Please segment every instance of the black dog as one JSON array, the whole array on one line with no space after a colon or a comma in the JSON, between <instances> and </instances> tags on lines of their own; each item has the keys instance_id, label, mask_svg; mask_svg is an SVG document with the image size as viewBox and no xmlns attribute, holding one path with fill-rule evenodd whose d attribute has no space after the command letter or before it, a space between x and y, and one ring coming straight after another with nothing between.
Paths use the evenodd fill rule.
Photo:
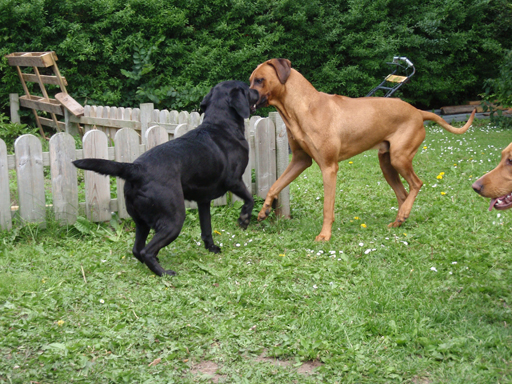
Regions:
<instances>
[{"instance_id":1,"label":"black dog","mask_svg":"<svg viewBox=\"0 0 512 384\"><path fill-rule=\"evenodd\" d=\"M227 81L217 84L204 98L200 107L205 113L204 121L200 126L181 137L155 147L143 154L132 163L124 163L98 159L83 159L72 162L76 167L107 175L116 176L126 180L124 191L127 210L137 226L133 253L136 258L147 265L151 271L160 276L164 274L175 275L175 271L163 269L159 264L157 257L158 252L177 238L182 228L185 218L185 210L184 199L196 201L198 205L201 233L205 248L214 253L220 253L220 248L213 243L210 210L211 201L230 191L244 200L238 223L244 230L249 224L254 202L242 179L248 160L249 147L244 135L244 119L249 117L252 107L257 101L259 96L257 91L249 89L248 85L239 81ZM146 246L146 240L151 228L155 230L154 236Z\"/></svg>"}]
</instances>

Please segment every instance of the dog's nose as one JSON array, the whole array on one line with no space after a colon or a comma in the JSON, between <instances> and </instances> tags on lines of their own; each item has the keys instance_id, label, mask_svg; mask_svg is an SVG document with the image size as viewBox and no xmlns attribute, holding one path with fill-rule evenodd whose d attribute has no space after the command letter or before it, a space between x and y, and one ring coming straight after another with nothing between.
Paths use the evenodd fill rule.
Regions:
<instances>
[{"instance_id":1,"label":"dog's nose","mask_svg":"<svg viewBox=\"0 0 512 384\"><path fill-rule=\"evenodd\" d=\"M480 194L483 188L483 186L479 181L475 181L477 182L473 183L472 187L475 191L476 192Z\"/></svg>"}]
</instances>

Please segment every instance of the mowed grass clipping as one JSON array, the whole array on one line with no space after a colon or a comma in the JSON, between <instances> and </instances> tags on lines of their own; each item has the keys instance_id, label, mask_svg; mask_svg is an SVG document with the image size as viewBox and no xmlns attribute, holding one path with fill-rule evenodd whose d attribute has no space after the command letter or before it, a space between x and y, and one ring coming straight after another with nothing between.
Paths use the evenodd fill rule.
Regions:
<instances>
[{"instance_id":1,"label":"mowed grass clipping","mask_svg":"<svg viewBox=\"0 0 512 384\"><path fill-rule=\"evenodd\" d=\"M470 187L477 178L498 165L501 151L512 139L512 131L497 130L480 121L464 135L451 135L435 125L427 126L427 137L414 160L414 168L424 184L407 222L400 228L387 229L397 214L396 198L380 172L376 151L370 151L340 163L332 240L322 243L313 241L322 225L323 191L320 171L316 163L291 184L292 219L273 218L257 224L255 217L263 201L257 202L252 223L245 232L236 226L240 206L212 208L214 239L223 248L220 255L208 253L202 246L197 212L190 210L180 237L158 255L163 266L179 272L175 278L158 278L131 256L135 228L130 220L95 225L82 219L74 226L60 227L51 221L45 230L30 225L0 234L0 383L211 383L503 383L512 381L512 211L488 211L489 201L477 195Z\"/></svg>"}]
</instances>

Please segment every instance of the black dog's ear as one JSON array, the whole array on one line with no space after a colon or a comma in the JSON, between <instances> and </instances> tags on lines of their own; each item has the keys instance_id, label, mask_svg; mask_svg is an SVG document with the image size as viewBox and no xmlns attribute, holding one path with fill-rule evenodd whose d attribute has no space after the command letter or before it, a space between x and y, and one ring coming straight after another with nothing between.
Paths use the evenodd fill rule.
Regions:
<instances>
[{"instance_id":1,"label":"black dog's ear","mask_svg":"<svg viewBox=\"0 0 512 384\"><path fill-rule=\"evenodd\" d=\"M244 119L250 117L250 109L249 102L246 97L244 90L240 88L234 88L230 90L228 100L228 105L235 109L238 114Z\"/></svg>"},{"instance_id":2,"label":"black dog's ear","mask_svg":"<svg viewBox=\"0 0 512 384\"><path fill-rule=\"evenodd\" d=\"M212 88L209 93L205 96L200 104L200 107L203 112L206 112L206 110L211 100L212 96L213 88Z\"/></svg>"}]
</instances>

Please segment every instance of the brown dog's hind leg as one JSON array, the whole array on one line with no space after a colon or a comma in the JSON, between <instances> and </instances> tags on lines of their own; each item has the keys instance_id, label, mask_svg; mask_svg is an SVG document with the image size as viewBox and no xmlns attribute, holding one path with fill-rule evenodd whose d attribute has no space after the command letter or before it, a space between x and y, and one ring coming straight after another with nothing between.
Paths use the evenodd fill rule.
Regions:
<instances>
[{"instance_id":1,"label":"brown dog's hind leg","mask_svg":"<svg viewBox=\"0 0 512 384\"><path fill-rule=\"evenodd\" d=\"M407 198L408 194L400 178L399 174L395 168L391 164L389 151L383 151L379 150L378 156L381 169L386 180L391 187L394 191L398 202L398 207L399 209Z\"/></svg>"},{"instance_id":2,"label":"brown dog's hind leg","mask_svg":"<svg viewBox=\"0 0 512 384\"><path fill-rule=\"evenodd\" d=\"M331 237L332 225L334 221L334 208L336 189L337 174L339 167L338 163L334 162L333 164L321 166L324 188L324 208L323 217L324 215L323 225L320 234L316 236L315 241L328 241Z\"/></svg>"},{"instance_id":3,"label":"brown dog's hind leg","mask_svg":"<svg viewBox=\"0 0 512 384\"><path fill-rule=\"evenodd\" d=\"M292 160L290 162L288 166L283 173L270 188L262 208L258 215L258 221L261 221L267 218L271 211L272 204L280 192L294 180L306 169L312 164L312 159L307 153L302 150L298 150L293 152Z\"/></svg>"},{"instance_id":4,"label":"brown dog's hind leg","mask_svg":"<svg viewBox=\"0 0 512 384\"><path fill-rule=\"evenodd\" d=\"M409 185L409 194L399 209L397 216L394 222L389 224L388 227L398 227L408 218L415 200L423 184L419 178L415 173L412 166L412 159L414 156L415 152L409 156L401 155L396 155L395 159L391 153L391 164L407 182Z\"/></svg>"}]
</instances>

